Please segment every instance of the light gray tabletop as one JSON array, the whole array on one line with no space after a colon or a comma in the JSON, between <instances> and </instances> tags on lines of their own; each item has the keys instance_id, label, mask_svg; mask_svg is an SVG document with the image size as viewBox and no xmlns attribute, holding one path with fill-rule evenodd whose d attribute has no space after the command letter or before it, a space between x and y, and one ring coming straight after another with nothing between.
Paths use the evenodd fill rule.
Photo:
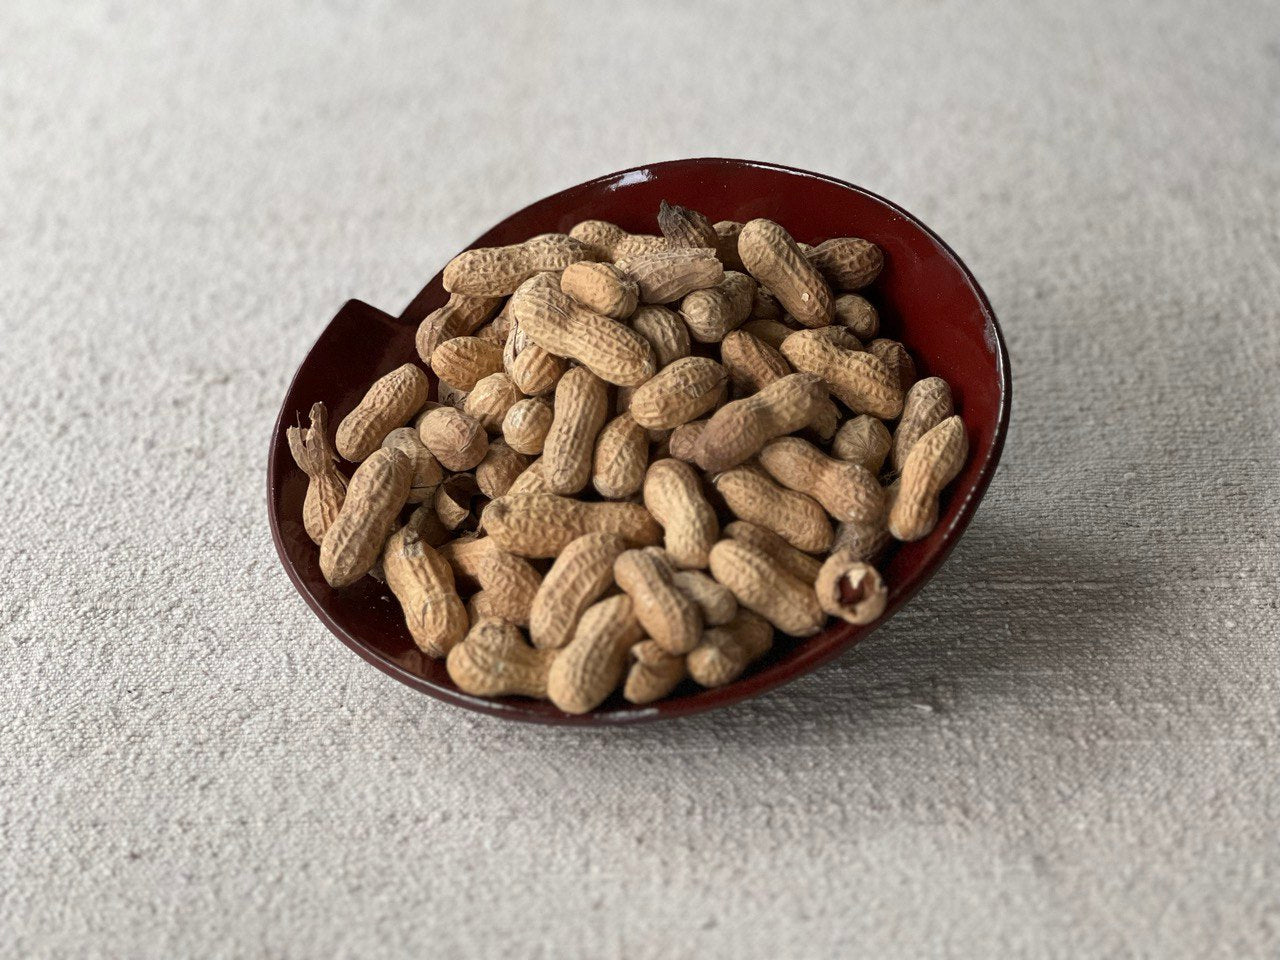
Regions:
<instances>
[{"instance_id":1,"label":"light gray tabletop","mask_svg":"<svg viewBox=\"0 0 1280 960\"><path fill-rule=\"evenodd\" d=\"M50 3L13 0L0 6L0 502L0 941L20 957L1275 957L1280 949L1280 612L1280 7L1273 3L777 4ZM263 478L268 437L286 382L325 321L351 296L396 312L460 245L515 208L576 181L637 163L704 154L766 159L847 178L904 204L951 242L987 289L1010 343L1016 402L1003 464L973 525L938 578L870 642L820 672L755 702L682 722L616 731L559 731L505 724L435 703L370 669L322 629L281 572L267 531Z\"/></svg>"}]
</instances>

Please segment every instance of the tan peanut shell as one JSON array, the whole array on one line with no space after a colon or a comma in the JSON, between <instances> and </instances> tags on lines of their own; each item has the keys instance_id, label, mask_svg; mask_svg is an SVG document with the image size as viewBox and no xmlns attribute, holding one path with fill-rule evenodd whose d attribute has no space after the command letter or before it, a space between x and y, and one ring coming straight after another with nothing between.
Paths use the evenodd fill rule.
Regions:
<instances>
[{"instance_id":1,"label":"tan peanut shell","mask_svg":"<svg viewBox=\"0 0 1280 960\"><path fill-rule=\"evenodd\" d=\"M810 636L818 632L825 619L812 586L797 579L761 551L739 540L727 539L719 542L711 552L710 563L711 572L715 579L732 591L740 605L762 616L784 633L799 637Z\"/></svg>"},{"instance_id":2,"label":"tan peanut shell","mask_svg":"<svg viewBox=\"0 0 1280 960\"><path fill-rule=\"evenodd\" d=\"M684 656L669 654L654 640L642 640L632 646L630 652L633 660L623 685L623 696L628 702L638 705L651 703L670 694L687 674Z\"/></svg>"},{"instance_id":3,"label":"tan peanut shell","mask_svg":"<svg viewBox=\"0 0 1280 960\"><path fill-rule=\"evenodd\" d=\"M466 400L467 393L443 381L437 381L437 394L439 405L451 407L460 411ZM419 429L422 424L418 423Z\"/></svg>"},{"instance_id":4,"label":"tan peanut shell","mask_svg":"<svg viewBox=\"0 0 1280 960\"><path fill-rule=\"evenodd\" d=\"M915 383L917 374L914 362L905 347L898 341L882 338L871 341L866 348L868 352L877 357L895 374L899 388L904 395Z\"/></svg>"},{"instance_id":5,"label":"tan peanut shell","mask_svg":"<svg viewBox=\"0 0 1280 960\"><path fill-rule=\"evenodd\" d=\"M480 491L475 477L468 473L450 475L437 487L433 502L437 516L446 528L454 531L474 528L476 517L473 507L474 502Z\"/></svg>"},{"instance_id":6,"label":"tan peanut shell","mask_svg":"<svg viewBox=\"0 0 1280 960\"><path fill-rule=\"evenodd\" d=\"M437 487L443 479L443 471L438 461L422 443L418 431L412 427L401 427L389 432L381 446L400 450L410 460L412 476L407 503L418 504L431 500Z\"/></svg>"},{"instance_id":7,"label":"tan peanut shell","mask_svg":"<svg viewBox=\"0 0 1280 960\"><path fill-rule=\"evenodd\" d=\"M533 456L542 452L546 436L553 420L553 407L545 398L538 397L519 400L508 409L502 424L503 438L510 447L520 453Z\"/></svg>"},{"instance_id":8,"label":"tan peanut shell","mask_svg":"<svg viewBox=\"0 0 1280 960\"><path fill-rule=\"evenodd\" d=\"M622 413L607 423L596 437L592 469L592 484L598 493L608 499L621 499L629 497L639 491L644 481L649 455L648 435L629 413Z\"/></svg>"},{"instance_id":9,"label":"tan peanut shell","mask_svg":"<svg viewBox=\"0 0 1280 960\"><path fill-rule=\"evenodd\" d=\"M629 412L640 425L649 429L670 429L694 419L709 411L723 395L727 378L726 369L715 360L705 357L690 356L673 361L636 389L629 404Z\"/></svg>"},{"instance_id":10,"label":"tan peanut shell","mask_svg":"<svg viewBox=\"0 0 1280 960\"><path fill-rule=\"evenodd\" d=\"M687 463L695 462L697 448L701 435L709 420L695 420L677 427L673 430L668 439L667 448L669 456Z\"/></svg>"},{"instance_id":11,"label":"tan peanut shell","mask_svg":"<svg viewBox=\"0 0 1280 960\"><path fill-rule=\"evenodd\" d=\"M785 339L796 331L778 319L749 319L740 329L744 332L752 335L771 348L778 350Z\"/></svg>"},{"instance_id":12,"label":"tan peanut shell","mask_svg":"<svg viewBox=\"0 0 1280 960\"><path fill-rule=\"evenodd\" d=\"M559 648L568 643L583 612L613 585L613 566L616 559L627 547L627 541L618 535L609 533L588 533L574 540L562 550L543 580L532 602L529 630L533 644L540 648Z\"/></svg>"},{"instance_id":13,"label":"tan peanut shell","mask_svg":"<svg viewBox=\"0 0 1280 960\"><path fill-rule=\"evenodd\" d=\"M836 325L814 329L811 334L823 337L839 347L855 352L865 350L864 346L852 332L846 328Z\"/></svg>"},{"instance_id":14,"label":"tan peanut shell","mask_svg":"<svg viewBox=\"0 0 1280 960\"><path fill-rule=\"evenodd\" d=\"M704 624L711 626L721 625L733 619L738 610L737 602L731 591L700 570L676 570L672 578L674 585L695 602L701 611Z\"/></svg>"},{"instance_id":15,"label":"tan peanut shell","mask_svg":"<svg viewBox=\"0 0 1280 960\"><path fill-rule=\"evenodd\" d=\"M493 499L505 495L509 490L512 484L531 464L531 458L514 450L504 440L499 439L490 443L485 457L475 469L475 480L480 492L486 497Z\"/></svg>"},{"instance_id":16,"label":"tan peanut shell","mask_svg":"<svg viewBox=\"0 0 1280 960\"><path fill-rule=\"evenodd\" d=\"M879 618L885 609L887 598L887 589L880 575L874 567L858 558L849 551L838 551L831 554L824 563L815 583L815 591L820 605L824 612L856 625L868 624Z\"/></svg>"},{"instance_id":17,"label":"tan peanut shell","mask_svg":"<svg viewBox=\"0 0 1280 960\"><path fill-rule=\"evenodd\" d=\"M489 503L484 515L484 527L500 546L512 553L531 558L554 557L576 538L591 532L615 533L622 536L632 544L640 546L657 544L661 538L661 528L644 507L638 504L622 502L585 502L551 494L533 493L508 494Z\"/></svg>"},{"instance_id":18,"label":"tan peanut shell","mask_svg":"<svg viewBox=\"0 0 1280 960\"><path fill-rule=\"evenodd\" d=\"M506 496L510 496L523 493L549 493L550 491L542 474L542 466L541 457L539 457L513 481L507 492Z\"/></svg>"},{"instance_id":19,"label":"tan peanut shell","mask_svg":"<svg viewBox=\"0 0 1280 960\"><path fill-rule=\"evenodd\" d=\"M482 326L476 330L474 336L478 339L496 346L500 351L504 347L509 331L509 325L504 322L500 324L498 319Z\"/></svg>"},{"instance_id":20,"label":"tan peanut shell","mask_svg":"<svg viewBox=\"0 0 1280 960\"><path fill-rule=\"evenodd\" d=\"M513 320L510 333L503 347L503 366L509 378L523 394L531 397L547 395L553 391L560 378L569 367L569 361L544 349L532 341L517 323Z\"/></svg>"},{"instance_id":21,"label":"tan peanut shell","mask_svg":"<svg viewBox=\"0 0 1280 960\"><path fill-rule=\"evenodd\" d=\"M515 695L541 699L547 699L547 679L555 652L535 650L525 641L518 627L499 619L480 619L473 625L463 641L449 651L446 664L450 678L460 690L471 695L489 697Z\"/></svg>"},{"instance_id":22,"label":"tan peanut shell","mask_svg":"<svg viewBox=\"0 0 1280 960\"><path fill-rule=\"evenodd\" d=\"M738 252L738 239L743 226L742 222L732 221L721 221L713 224L713 229L716 236L715 245L717 255L724 265L725 269L744 272L745 268Z\"/></svg>"},{"instance_id":23,"label":"tan peanut shell","mask_svg":"<svg viewBox=\"0 0 1280 960\"><path fill-rule=\"evenodd\" d=\"M700 436L696 453L697 463L705 470L716 472L734 467L755 455L768 440L794 432L813 421L829 400L827 390L819 376L807 373L796 373L780 378L749 397L728 403L715 412Z\"/></svg>"},{"instance_id":24,"label":"tan peanut shell","mask_svg":"<svg viewBox=\"0 0 1280 960\"><path fill-rule=\"evenodd\" d=\"M785 310L807 327L818 327L830 324L833 317L833 299L831 291L822 275L806 258L788 232L777 223L764 219L755 219L744 225L739 238L739 254L749 273L761 284L768 287Z\"/></svg>"},{"instance_id":25,"label":"tan peanut shell","mask_svg":"<svg viewBox=\"0 0 1280 960\"><path fill-rule=\"evenodd\" d=\"M638 284L641 301L645 303L669 303L680 299L692 291L714 286L724 278L723 267L712 248L680 248L667 251L644 254L617 261L617 267Z\"/></svg>"},{"instance_id":26,"label":"tan peanut shell","mask_svg":"<svg viewBox=\"0 0 1280 960\"><path fill-rule=\"evenodd\" d=\"M836 297L834 303L834 323L842 325L862 341L873 339L879 330L879 316L875 307L860 295L849 293Z\"/></svg>"},{"instance_id":27,"label":"tan peanut shell","mask_svg":"<svg viewBox=\"0 0 1280 960\"><path fill-rule=\"evenodd\" d=\"M440 344L433 353L432 369L440 379L463 391L471 391L482 378L503 371L502 347L474 336L460 336Z\"/></svg>"},{"instance_id":28,"label":"tan peanut shell","mask_svg":"<svg viewBox=\"0 0 1280 960\"><path fill-rule=\"evenodd\" d=\"M455 540L441 548L440 552L450 565L459 584L474 585L487 594L490 614L508 622L522 626L529 625L533 601L542 583L542 577L527 560L509 553L496 546L488 536L479 538Z\"/></svg>"},{"instance_id":29,"label":"tan peanut shell","mask_svg":"<svg viewBox=\"0 0 1280 960\"><path fill-rule=\"evenodd\" d=\"M587 309L559 290L546 286L522 287L512 299L514 319L524 333L545 350L559 356L577 360L585 367L605 381L619 385L638 385L651 377L656 370L655 358L647 340L625 325Z\"/></svg>"},{"instance_id":30,"label":"tan peanut shell","mask_svg":"<svg viewBox=\"0 0 1280 960\"><path fill-rule=\"evenodd\" d=\"M423 443L445 469L452 471L463 471L472 469L482 461L488 449L488 437L482 425L474 418L451 407L439 407L429 412L420 422L419 434Z\"/></svg>"},{"instance_id":31,"label":"tan peanut shell","mask_svg":"<svg viewBox=\"0 0 1280 960\"><path fill-rule=\"evenodd\" d=\"M406 524L420 540L433 547L439 547L454 538L454 533L441 523L434 507L434 502L425 502L415 508L411 513Z\"/></svg>"},{"instance_id":32,"label":"tan peanut shell","mask_svg":"<svg viewBox=\"0 0 1280 960\"><path fill-rule=\"evenodd\" d=\"M320 547L320 569L328 583L336 588L350 585L368 573L375 563L400 511L406 503L412 477L412 467L407 457L398 450L377 449L367 457L352 477L341 509L325 534Z\"/></svg>"},{"instance_id":33,"label":"tan peanut shell","mask_svg":"<svg viewBox=\"0 0 1280 960\"><path fill-rule=\"evenodd\" d=\"M703 627L701 610L693 599L677 588L673 580L675 569L662 549L654 547L623 551L614 563L614 578L619 587L631 598L635 615L645 633L669 653L676 655L686 653L698 643Z\"/></svg>"},{"instance_id":34,"label":"tan peanut shell","mask_svg":"<svg viewBox=\"0 0 1280 960\"><path fill-rule=\"evenodd\" d=\"M638 307L629 319L632 328L649 342L655 354L658 369L663 368L680 358L689 356L691 348L689 329L677 313L666 307L655 304L648 304Z\"/></svg>"},{"instance_id":35,"label":"tan peanut shell","mask_svg":"<svg viewBox=\"0 0 1280 960\"><path fill-rule=\"evenodd\" d=\"M507 412L514 404L525 398L523 394L504 372L496 372L480 380L468 394L461 408L465 414L476 419L487 432L496 434L500 432Z\"/></svg>"},{"instance_id":36,"label":"tan peanut shell","mask_svg":"<svg viewBox=\"0 0 1280 960\"><path fill-rule=\"evenodd\" d=\"M769 384L793 372L791 366L777 350L748 332L735 330L726 335L720 345L721 358L735 389L739 395L751 395Z\"/></svg>"},{"instance_id":37,"label":"tan peanut shell","mask_svg":"<svg viewBox=\"0 0 1280 960\"><path fill-rule=\"evenodd\" d=\"M731 622L706 630L701 642L686 658L686 668L690 676L700 685L710 688L723 686L737 679L751 663L763 656L772 647L774 630L770 622L748 610L741 610Z\"/></svg>"},{"instance_id":38,"label":"tan peanut shell","mask_svg":"<svg viewBox=\"0 0 1280 960\"><path fill-rule=\"evenodd\" d=\"M570 265L565 269L560 282L561 289L587 308L599 314L619 320L629 316L637 307L639 300L639 286L612 264L585 261Z\"/></svg>"},{"instance_id":39,"label":"tan peanut shell","mask_svg":"<svg viewBox=\"0 0 1280 960\"><path fill-rule=\"evenodd\" d=\"M595 441L607 417L608 403L607 388L603 381L585 368L579 367L569 370L561 379L556 389L552 424L545 440L542 458L542 475L552 493L574 494L586 487L591 478Z\"/></svg>"},{"instance_id":40,"label":"tan peanut shell","mask_svg":"<svg viewBox=\"0 0 1280 960\"><path fill-rule=\"evenodd\" d=\"M427 401L429 382L425 373L414 364L405 364L380 378L371 386L360 402L339 424L336 434L336 446L339 453L348 460L355 462L362 461L379 448L384 438L391 430L404 425L416 414Z\"/></svg>"},{"instance_id":41,"label":"tan peanut shell","mask_svg":"<svg viewBox=\"0 0 1280 960\"><path fill-rule=\"evenodd\" d=\"M629 649L643 636L633 611L631 599L623 594L600 601L588 609L579 620L572 640L556 654L549 672L547 690L550 699L560 710L578 715L592 710L607 698L618 686L626 669Z\"/></svg>"},{"instance_id":42,"label":"tan peanut shell","mask_svg":"<svg viewBox=\"0 0 1280 960\"><path fill-rule=\"evenodd\" d=\"M683 247L700 248L714 248L717 244L717 234L710 220L695 210L661 200L658 219L659 228L664 237Z\"/></svg>"},{"instance_id":43,"label":"tan peanut shell","mask_svg":"<svg viewBox=\"0 0 1280 960\"><path fill-rule=\"evenodd\" d=\"M855 413L867 413L883 419L895 418L901 412L903 393L899 387L897 374L871 353L841 348L817 331L797 331L782 343L781 352L796 369L819 376L830 391Z\"/></svg>"},{"instance_id":44,"label":"tan peanut shell","mask_svg":"<svg viewBox=\"0 0 1280 960\"><path fill-rule=\"evenodd\" d=\"M770 529L781 536L795 548L809 552L829 550L834 534L827 512L811 497L780 486L756 467L740 466L716 475L712 483L736 517Z\"/></svg>"},{"instance_id":45,"label":"tan peanut shell","mask_svg":"<svg viewBox=\"0 0 1280 960\"><path fill-rule=\"evenodd\" d=\"M764 553L798 579L806 583L814 583L822 562L807 553L797 549L772 530L747 521L737 520L726 525L724 531L726 536L754 547Z\"/></svg>"},{"instance_id":46,"label":"tan peanut shell","mask_svg":"<svg viewBox=\"0 0 1280 960\"><path fill-rule=\"evenodd\" d=\"M842 423L831 445L832 453L838 458L860 464L873 474L878 474L893 444L892 436L882 420L865 414L860 414Z\"/></svg>"},{"instance_id":47,"label":"tan peanut shell","mask_svg":"<svg viewBox=\"0 0 1280 960\"><path fill-rule=\"evenodd\" d=\"M526 280L540 272L562 271L573 263L597 258L597 254L587 244L563 234L543 234L516 245L468 250L458 255L445 267L442 283L448 292L487 297L504 296L513 293Z\"/></svg>"},{"instance_id":48,"label":"tan peanut shell","mask_svg":"<svg viewBox=\"0 0 1280 960\"><path fill-rule=\"evenodd\" d=\"M321 543L325 533L340 511L346 494L347 480L336 468L336 454L328 438L328 411L323 403L317 402L311 407L308 428L292 427L285 432L295 463L307 474L309 481L303 505L303 524L308 536L317 544Z\"/></svg>"},{"instance_id":49,"label":"tan peanut shell","mask_svg":"<svg viewBox=\"0 0 1280 960\"><path fill-rule=\"evenodd\" d=\"M929 377L915 382L907 392L901 417L892 437L891 459L895 469L901 471L912 446L927 432L943 420L955 414L951 391L945 380L937 377Z\"/></svg>"},{"instance_id":50,"label":"tan peanut shell","mask_svg":"<svg viewBox=\"0 0 1280 960\"><path fill-rule=\"evenodd\" d=\"M679 245L662 236L638 234L631 234L614 224L599 220L587 220L575 225L570 231L570 236L588 245L596 255L595 259L616 261L624 258L650 253L678 249Z\"/></svg>"},{"instance_id":51,"label":"tan peanut shell","mask_svg":"<svg viewBox=\"0 0 1280 960\"><path fill-rule=\"evenodd\" d=\"M415 339L416 349L423 362L430 365L434 351L439 344L457 337L472 335L495 315L503 303L502 297L473 297L461 294L452 294L446 304L429 314L420 324Z\"/></svg>"},{"instance_id":52,"label":"tan peanut shell","mask_svg":"<svg viewBox=\"0 0 1280 960\"><path fill-rule=\"evenodd\" d=\"M835 289L843 291L854 291L866 286L876 279L883 267L884 259L882 250L875 244L859 238L846 237L828 240L814 247L808 255L809 260Z\"/></svg>"},{"instance_id":53,"label":"tan peanut shell","mask_svg":"<svg viewBox=\"0 0 1280 960\"><path fill-rule=\"evenodd\" d=\"M889 544L891 539L887 527L887 516L883 515L874 521L863 523L842 523L838 525L832 547L832 552L844 552L853 559L870 561L877 557ZM887 491L885 500L889 500Z\"/></svg>"},{"instance_id":54,"label":"tan peanut shell","mask_svg":"<svg viewBox=\"0 0 1280 960\"><path fill-rule=\"evenodd\" d=\"M718 343L728 332L737 328L747 321L753 304L757 284L752 277L740 272L730 271L724 273L722 280L713 286L694 290L682 298L679 311L694 340L706 343Z\"/></svg>"},{"instance_id":55,"label":"tan peanut shell","mask_svg":"<svg viewBox=\"0 0 1280 960\"><path fill-rule=\"evenodd\" d=\"M388 587L400 603L411 637L422 652L432 657L444 657L466 634L468 623L466 610L455 588L452 570L443 557L423 539L410 524L400 528L391 536L382 552L382 566Z\"/></svg>"},{"instance_id":56,"label":"tan peanut shell","mask_svg":"<svg viewBox=\"0 0 1280 960\"><path fill-rule=\"evenodd\" d=\"M714 510L704 496L700 479L691 466L677 459L669 458L652 463L644 479L644 503L649 512L664 528L664 546L673 563L680 568L703 568L707 566L709 552L719 535L719 523Z\"/></svg>"},{"instance_id":57,"label":"tan peanut shell","mask_svg":"<svg viewBox=\"0 0 1280 960\"><path fill-rule=\"evenodd\" d=\"M897 539L903 541L919 540L928 534L937 523L939 508L939 494L955 477L963 467L968 451L967 436L962 422L957 415L944 420L926 433L912 446L902 469L898 490L888 513L888 531Z\"/></svg>"},{"instance_id":58,"label":"tan peanut shell","mask_svg":"<svg viewBox=\"0 0 1280 960\"><path fill-rule=\"evenodd\" d=\"M790 489L813 497L836 521L871 522L884 512L883 494L875 476L859 464L831 458L810 443L797 437L783 437L766 444L758 456L759 463L777 482Z\"/></svg>"}]
</instances>

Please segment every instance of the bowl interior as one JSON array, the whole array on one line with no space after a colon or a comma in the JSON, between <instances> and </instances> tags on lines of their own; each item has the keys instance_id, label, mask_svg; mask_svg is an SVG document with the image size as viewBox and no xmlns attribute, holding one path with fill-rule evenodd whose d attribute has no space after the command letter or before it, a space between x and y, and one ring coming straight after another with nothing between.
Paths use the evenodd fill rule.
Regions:
<instances>
[{"instance_id":1,"label":"bowl interior","mask_svg":"<svg viewBox=\"0 0 1280 960\"><path fill-rule=\"evenodd\" d=\"M472 246L516 243L541 232L566 231L583 219L607 219L633 232L656 232L656 211L662 199L691 206L715 220L767 217L784 224L798 240L811 243L838 236L861 236L878 244L885 251L886 267L865 294L881 311L882 335L901 340L911 351L921 375L947 379L970 437L970 460L943 496L941 519L932 533L920 542L896 546L880 566L891 592L882 623L928 580L966 527L994 471L1003 441L1009 410L1009 367L999 328L985 296L960 260L918 220L889 202L852 185L805 171L740 160L698 159L662 163L612 174L569 188L526 207L488 230ZM307 480L290 458L284 434L319 399L328 404L334 426L353 408L373 380L404 362L417 362L413 338L418 322L447 299L438 273L398 318L353 300L333 318L301 365L287 393L271 441L268 484L270 523L282 562L301 595L333 633L368 661L413 687L462 706L513 719L580 724L620 723L693 713L753 696L805 673L857 642L875 628L836 624L815 637L799 640L780 637L775 649L737 681L721 689L703 690L688 682L671 697L646 708L633 707L616 695L594 712L580 717L565 715L549 704L515 697L492 702L462 694L449 680L443 663L423 656L411 641L394 598L383 585L369 578L339 592L329 587L318 570L318 551L303 529L300 516Z\"/></svg>"}]
</instances>

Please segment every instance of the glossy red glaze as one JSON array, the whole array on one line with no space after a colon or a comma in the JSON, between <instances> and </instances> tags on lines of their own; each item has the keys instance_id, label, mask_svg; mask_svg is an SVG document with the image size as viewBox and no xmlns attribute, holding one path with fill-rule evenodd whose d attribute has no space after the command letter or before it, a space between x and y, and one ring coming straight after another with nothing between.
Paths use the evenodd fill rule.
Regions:
<instances>
[{"instance_id":1,"label":"glossy red glaze","mask_svg":"<svg viewBox=\"0 0 1280 960\"><path fill-rule=\"evenodd\" d=\"M880 309L884 334L904 341L923 375L939 375L949 382L970 437L970 459L944 496L941 520L927 539L895 548L882 570L891 592L882 624L932 576L968 525L997 466L1010 411L1010 366L999 327L985 295L960 259L923 224L894 204L851 184L802 170L732 159L694 159L661 163L612 174L570 188L532 204L486 231L472 247L516 243L541 232L566 231L583 219L607 219L633 232L656 232L656 210L663 199L693 207L715 220L767 217L782 223L799 240L812 243L849 234L870 239L884 249L887 266L866 294ZM772 652L738 681L721 689L701 690L688 681L671 697L648 707L636 708L616 695L591 714L568 716L547 703L518 698L489 701L464 694L451 684L443 662L425 658L410 641L397 601L371 577L341 591L330 589L319 572L317 549L304 532L300 514L307 480L291 459L284 436L317 399L327 403L335 426L376 378L404 362L417 360L413 338L418 321L447 299L438 273L397 319L359 301L349 301L330 322L304 360L288 390L271 439L268 466L268 506L273 537L285 569L306 602L333 633L366 660L410 686L456 705L510 719L563 724L615 724L691 714L756 696L816 668L868 635L875 628L835 624L816 637L800 640L781 638Z\"/></svg>"}]
</instances>

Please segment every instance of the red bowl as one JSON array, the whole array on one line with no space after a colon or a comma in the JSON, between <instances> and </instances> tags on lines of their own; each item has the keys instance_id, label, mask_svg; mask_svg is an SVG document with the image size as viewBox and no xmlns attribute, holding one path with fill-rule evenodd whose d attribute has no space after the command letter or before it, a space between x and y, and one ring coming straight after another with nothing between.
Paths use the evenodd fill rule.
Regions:
<instances>
[{"instance_id":1,"label":"red bowl","mask_svg":"<svg viewBox=\"0 0 1280 960\"><path fill-rule=\"evenodd\" d=\"M510 216L477 238L472 247L517 243L537 233L566 232L581 219L605 219L634 232L656 232L655 214L662 199L694 207L714 220L765 217L781 222L798 240L815 244L827 238L854 235L874 241L885 251L886 267L866 295L879 307L884 335L900 339L910 350L922 375L938 375L948 381L971 440L967 466L944 494L940 522L931 534L919 542L897 546L880 567L890 590L887 608L879 623L858 628L838 621L817 636L800 640L781 637L773 650L734 684L705 691L688 682L667 699L640 709L615 696L595 711L579 716L564 714L549 703L520 698L482 699L460 692L449 679L443 662L424 657L410 640L398 604L383 585L369 578L341 591L330 588L319 571L318 550L303 530L301 515L307 480L289 454L284 433L319 399L327 403L334 425L355 405L373 380L404 362L417 361L413 335L420 320L448 299L438 273L397 319L359 301L349 301L329 323L294 375L271 438L268 465L268 507L273 538L286 572L306 602L330 631L367 661L411 687L466 708L513 720L586 725L617 724L692 714L759 695L812 670L856 644L903 605L935 573L969 523L997 467L1010 413L1010 370L1002 334L988 300L965 265L936 235L904 209L854 185L807 171L748 161L710 158L666 162L610 174L556 193Z\"/></svg>"}]
</instances>

